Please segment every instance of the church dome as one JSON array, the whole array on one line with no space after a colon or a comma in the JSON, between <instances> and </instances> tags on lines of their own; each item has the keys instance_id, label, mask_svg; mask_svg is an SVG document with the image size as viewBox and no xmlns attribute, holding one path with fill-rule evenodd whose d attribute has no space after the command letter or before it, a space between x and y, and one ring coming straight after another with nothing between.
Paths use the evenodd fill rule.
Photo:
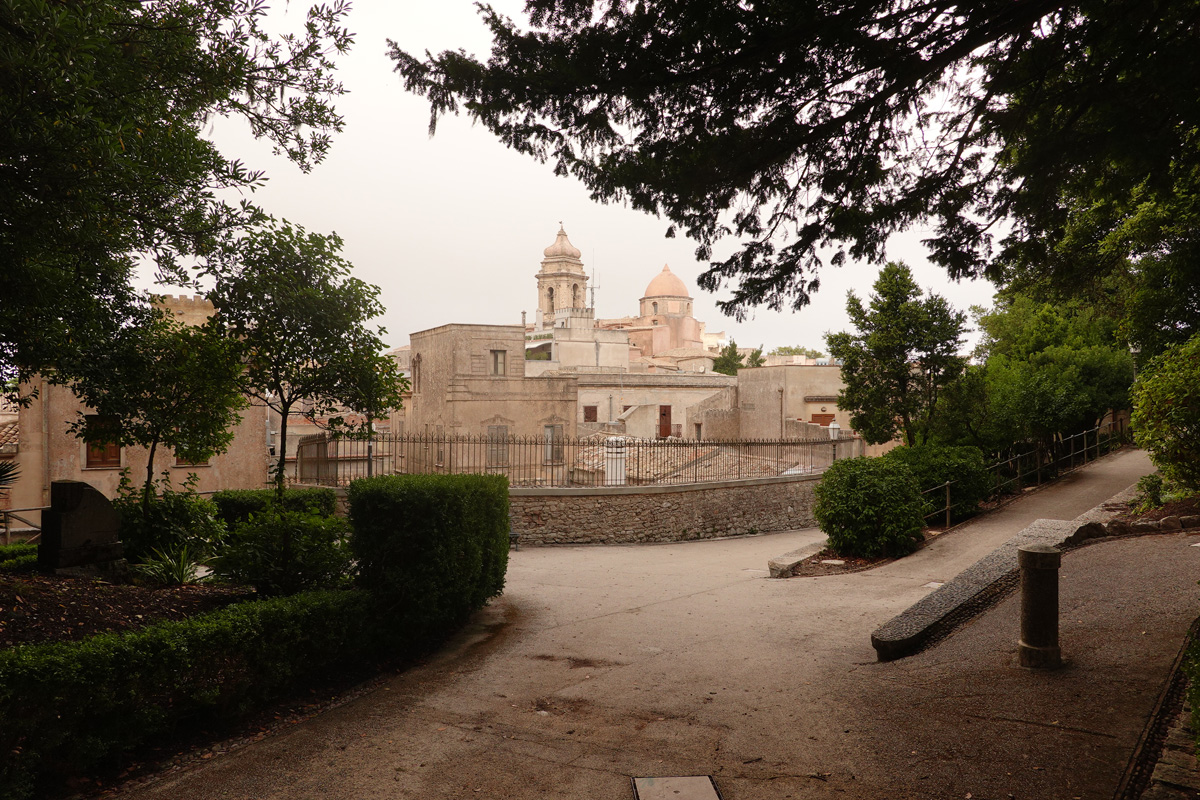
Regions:
<instances>
[{"instance_id":1,"label":"church dome","mask_svg":"<svg viewBox=\"0 0 1200 800\"><path fill-rule=\"evenodd\" d=\"M677 297L690 297L687 287L681 279L669 270L669 266L664 265L663 269L648 285L645 291L644 297L660 297L664 296Z\"/></svg>"},{"instance_id":2,"label":"church dome","mask_svg":"<svg viewBox=\"0 0 1200 800\"><path fill-rule=\"evenodd\" d=\"M560 222L560 228L555 242L544 250L544 254L546 258L564 257L575 259L580 259L582 254L580 250L572 245L569 240L565 231Z\"/></svg>"}]
</instances>

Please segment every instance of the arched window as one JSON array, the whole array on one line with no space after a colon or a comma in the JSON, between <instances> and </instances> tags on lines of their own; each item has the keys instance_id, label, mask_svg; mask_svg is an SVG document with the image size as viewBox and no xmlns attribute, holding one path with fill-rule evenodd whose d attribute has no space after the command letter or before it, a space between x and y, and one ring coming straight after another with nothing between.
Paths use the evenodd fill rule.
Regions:
<instances>
[{"instance_id":1,"label":"arched window","mask_svg":"<svg viewBox=\"0 0 1200 800\"><path fill-rule=\"evenodd\" d=\"M554 291L553 287L547 288L547 311L554 311Z\"/></svg>"},{"instance_id":2,"label":"arched window","mask_svg":"<svg viewBox=\"0 0 1200 800\"><path fill-rule=\"evenodd\" d=\"M658 303L653 301L652 306L652 313L656 315L658 314Z\"/></svg>"},{"instance_id":3,"label":"arched window","mask_svg":"<svg viewBox=\"0 0 1200 800\"><path fill-rule=\"evenodd\" d=\"M580 308L579 297L579 289L578 284L573 284L572 289L572 308Z\"/></svg>"}]
</instances>

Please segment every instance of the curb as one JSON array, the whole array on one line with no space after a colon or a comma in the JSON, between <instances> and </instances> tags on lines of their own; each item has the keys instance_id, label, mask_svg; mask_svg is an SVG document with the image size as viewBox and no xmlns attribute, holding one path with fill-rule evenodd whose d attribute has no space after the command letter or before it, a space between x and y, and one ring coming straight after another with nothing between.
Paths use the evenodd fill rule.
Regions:
<instances>
[{"instance_id":1,"label":"curb","mask_svg":"<svg viewBox=\"0 0 1200 800\"><path fill-rule=\"evenodd\" d=\"M819 552L826 547L828 539L824 539L819 542L797 549L773 558L768 561L768 568L771 578L787 578L791 576L792 570L807 558Z\"/></svg>"},{"instance_id":2,"label":"curb","mask_svg":"<svg viewBox=\"0 0 1200 800\"><path fill-rule=\"evenodd\" d=\"M1200 516L1168 517L1161 520L1130 523L1118 521L1100 522L1099 517L1112 516L1103 506L1133 493L1131 488L1071 521L1039 519L985 557L877 629L870 638L879 661L885 662L913 655L986 607L1017 582L1017 549L1031 543L1070 548L1096 538L1134 534L1173 531L1200 527Z\"/></svg>"}]
</instances>

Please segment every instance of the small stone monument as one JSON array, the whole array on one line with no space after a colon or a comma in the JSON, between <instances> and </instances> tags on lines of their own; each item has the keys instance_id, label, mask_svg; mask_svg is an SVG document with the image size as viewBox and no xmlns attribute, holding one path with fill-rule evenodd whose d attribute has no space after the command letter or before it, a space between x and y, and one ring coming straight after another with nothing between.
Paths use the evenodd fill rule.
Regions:
<instances>
[{"instance_id":1,"label":"small stone monument","mask_svg":"<svg viewBox=\"0 0 1200 800\"><path fill-rule=\"evenodd\" d=\"M42 533L38 551L38 567L40 571L91 577L123 578L127 570L122 544L119 540L119 518L110 501L96 489L87 483L75 481L54 481L51 485L51 504L42 516Z\"/></svg>"}]
</instances>

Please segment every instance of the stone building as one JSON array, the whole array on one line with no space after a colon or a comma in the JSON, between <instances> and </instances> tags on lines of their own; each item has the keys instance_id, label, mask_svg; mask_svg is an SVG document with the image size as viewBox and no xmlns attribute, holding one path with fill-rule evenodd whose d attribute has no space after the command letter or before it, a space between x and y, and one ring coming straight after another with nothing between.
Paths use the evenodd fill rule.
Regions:
<instances>
[{"instance_id":1,"label":"stone building","mask_svg":"<svg viewBox=\"0 0 1200 800\"><path fill-rule=\"evenodd\" d=\"M148 457L147 451L140 447L121 447L114 444L87 444L69 431L68 425L89 411L68 387L54 385L40 377L24 390L37 389L37 395L29 405L19 410L14 458L21 470L20 478L11 489L11 508L36 508L49 504L51 481L72 480L88 482L109 498L116 498L122 473L127 469L134 484L144 480ZM168 449L160 447L155 456L155 472L166 472L170 482L178 488L192 473L197 476L196 490L203 492L225 489L261 488L268 482L267 461L268 423L266 407L253 404L242 412L242 420L227 451L202 464L181 463ZM202 324L213 312L213 305L203 297L165 297L158 301L187 324Z\"/></svg>"}]
</instances>

